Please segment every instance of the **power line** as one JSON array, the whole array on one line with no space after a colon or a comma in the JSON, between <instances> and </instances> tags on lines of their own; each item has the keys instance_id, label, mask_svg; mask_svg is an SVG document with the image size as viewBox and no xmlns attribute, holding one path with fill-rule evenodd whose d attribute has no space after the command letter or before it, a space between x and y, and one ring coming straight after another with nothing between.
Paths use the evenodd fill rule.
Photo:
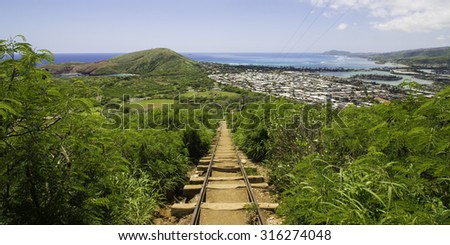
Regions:
<instances>
[{"instance_id":1,"label":"power line","mask_svg":"<svg viewBox=\"0 0 450 245\"><path fill-rule=\"evenodd\" d=\"M325 12L328 8L330 6L331 2L329 2L323 9L315 18L310 24L307 28L299 37L292 47L291 50L296 48L297 47L299 42L303 39L308 32L317 21Z\"/></svg>"},{"instance_id":2,"label":"power line","mask_svg":"<svg viewBox=\"0 0 450 245\"><path fill-rule=\"evenodd\" d=\"M282 51L277 55L280 59L285 59L287 56L287 54L290 49L286 50L291 44L292 40L294 40L296 35L298 34L301 29L307 21L307 20L315 10L317 6L315 5L313 5L308 12L304 17L300 23L300 24L296 29L294 33L291 37L286 43L283 47ZM276 75L277 76L273 79L276 80L280 77L281 73L281 69ZM317 17L316 17L313 22L314 24L316 20L317 22ZM308 29L312 26L310 25ZM295 43L292 44L295 46Z\"/></svg>"},{"instance_id":3,"label":"power line","mask_svg":"<svg viewBox=\"0 0 450 245\"><path fill-rule=\"evenodd\" d=\"M303 26L310 15L312 14L316 7L314 4L306 15L305 15L300 24L296 29L296 31L294 33L286 43L283 47L282 52L281 50L280 54L284 54L286 49L291 43L300 30Z\"/></svg>"},{"instance_id":4,"label":"power line","mask_svg":"<svg viewBox=\"0 0 450 245\"><path fill-rule=\"evenodd\" d=\"M341 19L350 11L351 7L350 7L340 15L339 18L336 19L331 26L316 39L313 41L307 49L308 50L312 50L310 49L319 42L330 30L334 28Z\"/></svg>"}]
</instances>

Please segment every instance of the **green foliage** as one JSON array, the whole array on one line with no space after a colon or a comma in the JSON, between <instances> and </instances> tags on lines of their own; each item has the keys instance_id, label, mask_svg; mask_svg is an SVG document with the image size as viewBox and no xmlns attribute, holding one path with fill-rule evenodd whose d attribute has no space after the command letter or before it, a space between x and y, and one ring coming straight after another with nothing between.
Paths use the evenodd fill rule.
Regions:
<instances>
[{"instance_id":1,"label":"green foliage","mask_svg":"<svg viewBox=\"0 0 450 245\"><path fill-rule=\"evenodd\" d=\"M210 147L212 136L212 132L204 128L201 129L203 130L196 130L189 128L184 131L183 138L184 143L188 151L191 158L191 161L196 162L202 157L208 153Z\"/></svg>"},{"instance_id":2,"label":"green foliage","mask_svg":"<svg viewBox=\"0 0 450 245\"><path fill-rule=\"evenodd\" d=\"M238 144L247 154L251 159L258 162L263 160L265 157L268 149L267 148L266 142L268 138L268 132L265 123L266 112L263 108L264 104L250 104L235 114L232 114L238 116L231 119L234 120L230 123L235 133L235 139Z\"/></svg>"},{"instance_id":3,"label":"green foliage","mask_svg":"<svg viewBox=\"0 0 450 245\"><path fill-rule=\"evenodd\" d=\"M280 214L284 215L287 224L450 224L450 169L448 164L450 159L450 88L446 88L431 99L411 95L404 101L399 101L362 108L347 107L338 114L344 123L344 127L335 121L331 124L323 121L322 110L318 107L313 110L303 105L285 105L286 101L277 102L271 106L278 109L271 116L263 115L264 106L260 106L252 113L235 113L229 120L238 123L236 138L242 149L252 156L258 156L271 171L271 180L281 195ZM321 127L311 127L312 122L322 122ZM415 84L404 83L414 89ZM306 119L305 115L312 115Z\"/></svg>"},{"instance_id":4,"label":"green foliage","mask_svg":"<svg viewBox=\"0 0 450 245\"><path fill-rule=\"evenodd\" d=\"M159 49L145 50L115 57L109 60L117 70L114 74L126 73L139 74L152 74L154 75L158 74L165 75L183 74L200 73L200 69L196 63L177 53L171 50L161 48ZM94 72L97 74L112 74L109 72L105 73L103 69L100 69Z\"/></svg>"},{"instance_id":5,"label":"green foliage","mask_svg":"<svg viewBox=\"0 0 450 245\"><path fill-rule=\"evenodd\" d=\"M137 167L149 174L151 178L159 181L159 190L169 198L173 191L184 184L186 180L185 174L189 168L188 153L183 143L182 134L179 132L169 132L149 131L144 134L138 150L137 163Z\"/></svg>"},{"instance_id":6,"label":"green foliage","mask_svg":"<svg viewBox=\"0 0 450 245\"><path fill-rule=\"evenodd\" d=\"M111 201L108 200L108 206L112 207L111 217L113 218L108 223L115 224L140 225L147 224L151 224L162 197L159 192L153 190L160 188L159 187L159 182L154 180L144 172L140 172L137 174L130 175L122 173L111 177L112 187L113 187Z\"/></svg>"},{"instance_id":7,"label":"green foliage","mask_svg":"<svg viewBox=\"0 0 450 245\"><path fill-rule=\"evenodd\" d=\"M109 75L132 74L151 76L197 75L196 76L203 74L197 62L195 62L169 49L151 49L127 54L119 56L103 61L91 63L68 63L57 65L50 65L45 67L54 74L63 74L68 72L66 71L74 71L81 74L88 75Z\"/></svg>"},{"instance_id":8,"label":"green foliage","mask_svg":"<svg viewBox=\"0 0 450 245\"><path fill-rule=\"evenodd\" d=\"M162 129L132 127L128 130L108 129L103 126L109 123L100 113L99 97L103 96L105 89L95 85L115 86L107 83L121 80L113 78L54 80L50 74L36 65L44 60L52 61L51 54L47 51L35 51L20 37L9 40L0 40L0 118L0 224L151 224L155 214L159 207L176 192L186 181L185 174L192 163L188 159L198 159L211 140L210 130L203 128L197 132L186 132L175 127ZM141 119L130 114L127 123L134 126ZM174 114L168 114L167 118L174 121ZM198 135L191 139L188 135Z\"/></svg>"},{"instance_id":9,"label":"green foliage","mask_svg":"<svg viewBox=\"0 0 450 245\"><path fill-rule=\"evenodd\" d=\"M69 63L57 65L49 65L44 68L53 74L60 75L72 71L87 76L72 78L62 78L55 80L58 84L63 86L71 83L75 81L82 81L87 85L100 88L102 91L102 104L110 103L117 99L121 100L126 96L131 96L135 98L168 99L174 99L190 90L201 91L211 90L213 86L213 81L201 69L199 64L186 58L168 49L153 49L123 55L104 61L92 63ZM121 76L121 74L131 74L134 76Z\"/></svg>"}]
</instances>

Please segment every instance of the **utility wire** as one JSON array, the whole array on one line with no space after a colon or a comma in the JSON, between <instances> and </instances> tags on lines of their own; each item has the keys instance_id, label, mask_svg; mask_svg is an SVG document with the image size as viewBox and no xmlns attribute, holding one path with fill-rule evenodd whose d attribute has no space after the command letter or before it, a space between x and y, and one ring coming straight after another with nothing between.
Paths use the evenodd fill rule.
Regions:
<instances>
[{"instance_id":1,"label":"utility wire","mask_svg":"<svg viewBox=\"0 0 450 245\"><path fill-rule=\"evenodd\" d=\"M336 26L338 22L342 20L342 19L351 9L351 7L350 7L340 15L339 18L336 19L331 26L316 39L313 41L307 49L307 50L311 50L324 36Z\"/></svg>"},{"instance_id":2,"label":"utility wire","mask_svg":"<svg viewBox=\"0 0 450 245\"><path fill-rule=\"evenodd\" d=\"M314 19L304 31L297 39L297 40L291 48L290 50L295 49L298 45L298 44L305 36L310 30L320 17L323 16L323 15L330 5L331 3L330 1L323 9Z\"/></svg>"},{"instance_id":3,"label":"utility wire","mask_svg":"<svg viewBox=\"0 0 450 245\"><path fill-rule=\"evenodd\" d=\"M300 24L296 29L296 30L292 36L289 39L283 47L283 48L280 53L280 54L284 54L286 49L291 43L297 35L298 34L300 30L303 26L308 18L313 12L316 8L316 7L314 4L306 15L305 15Z\"/></svg>"}]
</instances>

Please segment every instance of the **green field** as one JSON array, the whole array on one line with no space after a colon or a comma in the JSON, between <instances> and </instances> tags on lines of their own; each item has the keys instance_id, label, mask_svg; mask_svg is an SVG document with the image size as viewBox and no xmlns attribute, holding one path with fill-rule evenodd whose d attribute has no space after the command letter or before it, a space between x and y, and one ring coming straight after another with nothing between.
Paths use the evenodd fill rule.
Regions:
<instances>
[{"instance_id":1,"label":"green field","mask_svg":"<svg viewBox=\"0 0 450 245\"><path fill-rule=\"evenodd\" d=\"M176 102L172 99L153 99L151 100L144 100L130 103L129 106L130 108L137 109L141 108L148 109L153 105L153 108L159 108L163 106L161 105L168 104L173 104Z\"/></svg>"},{"instance_id":2,"label":"green field","mask_svg":"<svg viewBox=\"0 0 450 245\"><path fill-rule=\"evenodd\" d=\"M238 94L233 92L215 91L208 91L204 92L189 92L182 94L181 93L181 97L207 97L209 98L213 96L216 97L237 97L240 95Z\"/></svg>"},{"instance_id":3,"label":"green field","mask_svg":"<svg viewBox=\"0 0 450 245\"><path fill-rule=\"evenodd\" d=\"M194 98L198 99L199 98L213 98L221 100L224 99L239 97L238 93L231 92L217 91L208 91L204 92L187 92L180 95L180 99ZM170 99L153 99L149 100L145 100L133 102L130 102L128 106L132 109L142 109L146 110L151 109L151 105L154 108L161 108L165 104L170 104L170 105L174 104L178 100Z\"/></svg>"}]
</instances>

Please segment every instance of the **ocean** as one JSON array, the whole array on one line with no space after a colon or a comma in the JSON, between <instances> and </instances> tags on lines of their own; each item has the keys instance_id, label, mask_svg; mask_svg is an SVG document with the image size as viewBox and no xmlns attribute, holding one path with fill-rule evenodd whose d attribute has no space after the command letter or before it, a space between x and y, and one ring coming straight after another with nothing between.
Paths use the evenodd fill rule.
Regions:
<instances>
[{"instance_id":1,"label":"ocean","mask_svg":"<svg viewBox=\"0 0 450 245\"><path fill-rule=\"evenodd\" d=\"M394 66L391 64L387 64L381 65L369 60L361 58L353 57L327 55L316 53L275 53L183 53L183 55L193 60L206 62L210 62L226 64L245 65L281 66L285 66L301 68L335 68L358 69L367 69L384 67L389 66Z\"/></svg>"},{"instance_id":2,"label":"ocean","mask_svg":"<svg viewBox=\"0 0 450 245\"><path fill-rule=\"evenodd\" d=\"M390 65L380 65L366 59L351 57L327 55L311 53L291 53L287 54L271 53L180 53L190 59L197 61L239 65L252 65L275 66L309 67L312 68L335 68L358 69L368 69L372 68L385 67ZM58 64L69 62L95 62L105 60L122 54L120 53L88 53L84 54L80 53L75 54L63 53L55 53L55 63Z\"/></svg>"},{"instance_id":3,"label":"ocean","mask_svg":"<svg viewBox=\"0 0 450 245\"><path fill-rule=\"evenodd\" d=\"M253 65L272 66L276 67L285 66L301 68L326 68L365 69L368 71L348 72L321 72L321 74L326 76L349 77L358 74L369 74L390 75L390 72L378 71L369 71L369 69L384 67L395 67L400 65L388 64L381 65L369 60L361 58L329 55L310 53L291 53L287 54L267 53L180 53L184 56L195 61L220 63L224 64L241 65ZM121 53L79 53L75 54L63 53L54 54L56 64L71 62L95 62L109 59L113 57L121 55ZM422 84L431 84L432 81L417 79L410 76L400 75L404 79L410 79ZM372 82L394 85L398 85L401 81L388 81L366 80Z\"/></svg>"},{"instance_id":4,"label":"ocean","mask_svg":"<svg viewBox=\"0 0 450 245\"><path fill-rule=\"evenodd\" d=\"M367 70L369 71L361 71L339 72L321 72L322 75L329 76L334 76L342 78L349 78L356 75L372 75L370 74L377 75L394 75L387 71ZM403 78L401 79L403 80L395 81L383 81L379 80L361 79L364 81L371 82L375 82L380 84L384 84L396 86L403 82L405 80L411 80L416 82L420 84L431 84L434 82L429 80L419 79L414 77L410 75L395 75Z\"/></svg>"},{"instance_id":5,"label":"ocean","mask_svg":"<svg viewBox=\"0 0 450 245\"><path fill-rule=\"evenodd\" d=\"M55 63L58 64L66 63L71 62L96 62L106 60L111 58L117 56L121 55L123 53L55 53L54 55Z\"/></svg>"}]
</instances>

